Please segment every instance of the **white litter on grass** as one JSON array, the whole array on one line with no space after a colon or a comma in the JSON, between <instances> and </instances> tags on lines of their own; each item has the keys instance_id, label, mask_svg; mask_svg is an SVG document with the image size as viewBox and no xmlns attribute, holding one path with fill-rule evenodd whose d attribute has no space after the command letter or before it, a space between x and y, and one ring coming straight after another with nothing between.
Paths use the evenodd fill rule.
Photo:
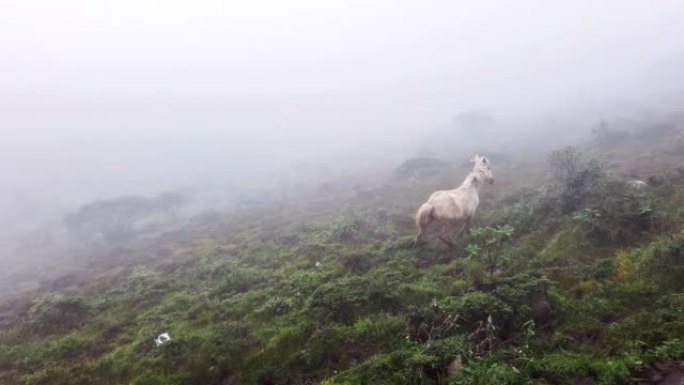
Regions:
<instances>
[{"instance_id":1,"label":"white litter on grass","mask_svg":"<svg viewBox=\"0 0 684 385\"><path fill-rule=\"evenodd\" d=\"M168 333L162 333L154 340L156 344L157 347L171 340L171 339Z\"/></svg>"},{"instance_id":2,"label":"white litter on grass","mask_svg":"<svg viewBox=\"0 0 684 385\"><path fill-rule=\"evenodd\" d=\"M320 268L324 265L321 262L317 261L315 262L315 266L316 268Z\"/></svg>"},{"instance_id":3,"label":"white litter on grass","mask_svg":"<svg viewBox=\"0 0 684 385\"><path fill-rule=\"evenodd\" d=\"M639 189L644 188L647 186L647 182L640 180L630 180L628 183L633 187Z\"/></svg>"}]
</instances>

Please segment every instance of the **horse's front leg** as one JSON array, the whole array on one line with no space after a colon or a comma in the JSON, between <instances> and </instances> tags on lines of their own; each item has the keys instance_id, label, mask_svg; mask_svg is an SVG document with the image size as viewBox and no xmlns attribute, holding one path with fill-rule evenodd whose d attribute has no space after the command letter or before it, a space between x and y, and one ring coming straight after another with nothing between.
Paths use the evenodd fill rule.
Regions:
<instances>
[{"instance_id":1,"label":"horse's front leg","mask_svg":"<svg viewBox=\"0 0 684 385\"><path fill-rule=\"evenodd\" d=\"M438 237L441 241L445 243L449 248L451 248L455 247L455 244L451 241L449 237L452 233L453 227L453 223L452 223L448 221L444 221L441 226L440 233L439 231Z\"/></svg>"},{"instance_id":2,"label":"horse's front leg","mask_svg":"<svg viewBox=\"0 0 684 385\"><path fill-rule=\"evenodd\" d=\"M457 234L457 236L468 235L470 231L471 217L466 217L461 228Z\"/></svg>"}]
</instances>

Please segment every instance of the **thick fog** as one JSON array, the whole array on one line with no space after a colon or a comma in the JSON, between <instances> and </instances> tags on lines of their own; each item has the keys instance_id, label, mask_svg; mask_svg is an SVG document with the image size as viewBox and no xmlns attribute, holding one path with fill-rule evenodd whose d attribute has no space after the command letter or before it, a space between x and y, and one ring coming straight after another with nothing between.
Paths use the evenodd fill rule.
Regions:
<instances>
[{"instance_id":1,"label":"thick fog","mask_svg":"<svg viewBox=\"0 0 684 385\"><path fill-rule=\"evenodd\" d=\"M0 176L0 222L7 228L65 213L95 199L138 194L149 195L184 186L208 184L247 186L268 183L280 179L332 174L398 160L428 149L432 132L447 129L459 114L480 110L494 117L497 129L509 134L553 128L546 123L623 107L645 108L680 101L684 62L684 4L680 1L411 1L150 1L25 0L0 2ZM567 123L554 128L567 130Z\"/></svg>"}]
</instances>

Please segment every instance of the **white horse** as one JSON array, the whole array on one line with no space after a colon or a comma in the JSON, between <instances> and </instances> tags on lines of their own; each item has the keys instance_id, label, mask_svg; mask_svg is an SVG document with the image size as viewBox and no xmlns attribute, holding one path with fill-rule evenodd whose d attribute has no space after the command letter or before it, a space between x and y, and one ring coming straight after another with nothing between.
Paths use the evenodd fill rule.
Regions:
<instances>
[{"instance_id":1,"label":"white horse","mask_svg":"<svg viewBox=\"0 0 684 385\"><path fill-rule=\"evenodd\" d=\"M451 190L435 191L419 209L415 217L418 233L414 244L418 245L425 242L425 232L429 224L434 221L438 221L441 226L438 237L450 247L454 245L448 237L455 227L458 226L457 237L467 230L479 204L479 189L485 182L492 184L494 179L489 160L485 156L475 155L471 160L474 165L473 169L458 188Z\"/></svg>"}]
</instances>

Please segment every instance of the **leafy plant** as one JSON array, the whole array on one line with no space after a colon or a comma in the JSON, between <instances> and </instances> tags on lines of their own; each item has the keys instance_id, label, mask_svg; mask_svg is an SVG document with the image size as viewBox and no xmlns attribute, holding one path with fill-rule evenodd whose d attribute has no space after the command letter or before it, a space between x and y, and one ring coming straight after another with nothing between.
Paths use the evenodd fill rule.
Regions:
<instances>
[{"instance_id":1,"label":"leafy plant","mask_svg":"<svg viewBox=\"0 0 684 385\"><path fill-rule=\"evenodd\" d=\"M502 225L494 227L475 228L471 229L471 236L470 241L474 242L465 247L469 257L478 259L482 261L492 277L494 273L506 257L503 252L503 248L507 242L511 239L514 229L509 225Z\"/></svg>"}]
</instances>

